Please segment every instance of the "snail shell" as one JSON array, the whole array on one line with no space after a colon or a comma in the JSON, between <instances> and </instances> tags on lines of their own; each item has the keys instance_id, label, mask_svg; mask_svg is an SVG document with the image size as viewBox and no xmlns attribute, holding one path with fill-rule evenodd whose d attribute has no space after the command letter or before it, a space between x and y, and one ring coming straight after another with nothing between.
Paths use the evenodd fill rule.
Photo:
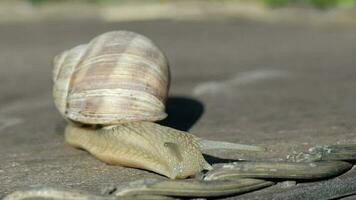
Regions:
<instances>
[{"instance_id":1,"label":"snail shell","mask_svg":"<svg viewBox=\"0 0 356 200\"><path fill-rule=\"evenodd\" d=\"M156 45L149 39L136 33L125 31L114 31L100 35L92 40L87 44L77 46L55 57L53 75L54 87L53 92L55 104L62 115L70 120L86 124L96 124L107 125L138 121L155 121L163 119L167 116L164 103L167 96L170 78L168 63L166 58Z\"/></svg>"}]
</instances>

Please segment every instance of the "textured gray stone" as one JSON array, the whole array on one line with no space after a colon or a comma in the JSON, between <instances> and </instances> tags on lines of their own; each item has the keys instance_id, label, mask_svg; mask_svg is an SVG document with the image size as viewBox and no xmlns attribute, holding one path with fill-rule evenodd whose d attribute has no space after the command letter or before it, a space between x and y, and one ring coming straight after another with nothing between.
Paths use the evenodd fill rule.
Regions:
<instances>
[{"instance_id":1,"label":"textured gray stone","mask_svg":"<svg viewBox=\"0 0 356 200\"><path fill-rule=\"evenodd\" d=\"M121 29L136 31L152 38L166 53L171 65L172 81L168 105L169 117L163 124L192 132L203 138L261 145L269 149L263 153L216 151L207 152L213 157L208 157L210 162L223 162L215 157L230 159L282 159L294 151L304 151L315 145L356 143L356 94L355 90L356 80L355 54L356 50L356 28L343 26L333 27L317 27L298 24L263 24L243 21L225 22L186 22L164 21L117 23L108 23L92 20L90 21L53 21L22 24L0 24L0 33L0 192L1 196L22 188L44 186L83 190L98 194L106 187L122 182L144 178L165 178L147 171L107 165L97 160L86 152L66 146L63 141L63 130L65 123L54 107L51 96L51 59L61 51L87 41L100 33L112 30Z\"/></svg>"}]
</instances>

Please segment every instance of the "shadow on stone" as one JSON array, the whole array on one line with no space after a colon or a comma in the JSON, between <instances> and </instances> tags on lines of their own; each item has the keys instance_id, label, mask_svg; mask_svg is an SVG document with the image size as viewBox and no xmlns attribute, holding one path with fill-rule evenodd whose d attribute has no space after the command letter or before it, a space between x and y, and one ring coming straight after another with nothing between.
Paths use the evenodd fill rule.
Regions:
<instances>
[{"instance_id":1,"label":"shadow on stone","mask_svg":"<svg viewBox=\"0 0 356 200\"><path fill-rule=\"evenodd\" d=\"M227 159L221 158L206 154L203 154L203 155L205 159L208 163L213 165L214 164L224 163L228 163L240 161L241 160L235 159Z\"/></svg>"},{"instance_id":2,"label":"shadow on stone","mask_svg":"<svg viewBox=\"0 0 356 200\"><path fill-rule=\"evenodd\" d=\"M166 103L166 112L168 115L168 117L159 123L159 124L180 130L185 131L186 131L190 130L193 125L199 120L202 115L204 111L204 107L202 103L196 100L190 98L182 97L169 97Z\"/></svg>"},{"instance_id":3,"label":"shadow on stone","mask_svg":"<svg viewBox=\"0 0 356 200\"><path fill-rule=\"evenodd\" d=\"M55 124L54 131L55 134L63 136L64 135L64 131L67 124L67 122L63 119L59 121Z\"/></svg>"}]
</instances>

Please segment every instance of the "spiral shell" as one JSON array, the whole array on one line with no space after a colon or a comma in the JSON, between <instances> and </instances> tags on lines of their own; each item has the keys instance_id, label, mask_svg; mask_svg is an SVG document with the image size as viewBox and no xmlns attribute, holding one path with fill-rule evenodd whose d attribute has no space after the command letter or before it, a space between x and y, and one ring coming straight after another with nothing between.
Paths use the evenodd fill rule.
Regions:
<instances>
[{"instance_id":1,"label":"spiral shell","mask_svg":"<svg viewBox=\"0 0 356 200\"><path fill-rule=\"evenodd\" d=\"M168 93L170 78L168 63L164 55L152 41L145 37L136 33L125 31L113 31L98 36L92 40L87 44L77 46L56 56L54 60L54 66L53 75L54 87L53 92L55 104L62 115L71 120L86 124L100 124L105 125L118 124L136 121L155 121L163 119L167 116L164 103Z\"/></svg>"}]
</instances>

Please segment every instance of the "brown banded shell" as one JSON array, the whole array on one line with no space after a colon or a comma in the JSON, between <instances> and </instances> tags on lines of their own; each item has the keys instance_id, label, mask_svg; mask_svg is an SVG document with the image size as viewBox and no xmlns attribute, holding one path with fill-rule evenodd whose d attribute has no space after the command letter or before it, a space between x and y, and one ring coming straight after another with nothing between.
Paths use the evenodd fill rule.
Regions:
<instances>
[{"instance_id":1,"label":"brown banded shell","mask_svg":"<svg viewBox=\"0 0 356 200\"><path fill-rule=\"evenodd\" d=\"M167 96L170 78L168 63L165 57L158 47L149 39L139 34L126 31L114 31L100 35L89 42L88 44L80 45L62 53L55 58L53 75L54 87L53 93L56 107L58 108L62 115L71 120L87 124L101 124L105 125L125 123L135 121L155 121L163 119L166 117L164 102Z\"/></svg>"}]
</instances>

